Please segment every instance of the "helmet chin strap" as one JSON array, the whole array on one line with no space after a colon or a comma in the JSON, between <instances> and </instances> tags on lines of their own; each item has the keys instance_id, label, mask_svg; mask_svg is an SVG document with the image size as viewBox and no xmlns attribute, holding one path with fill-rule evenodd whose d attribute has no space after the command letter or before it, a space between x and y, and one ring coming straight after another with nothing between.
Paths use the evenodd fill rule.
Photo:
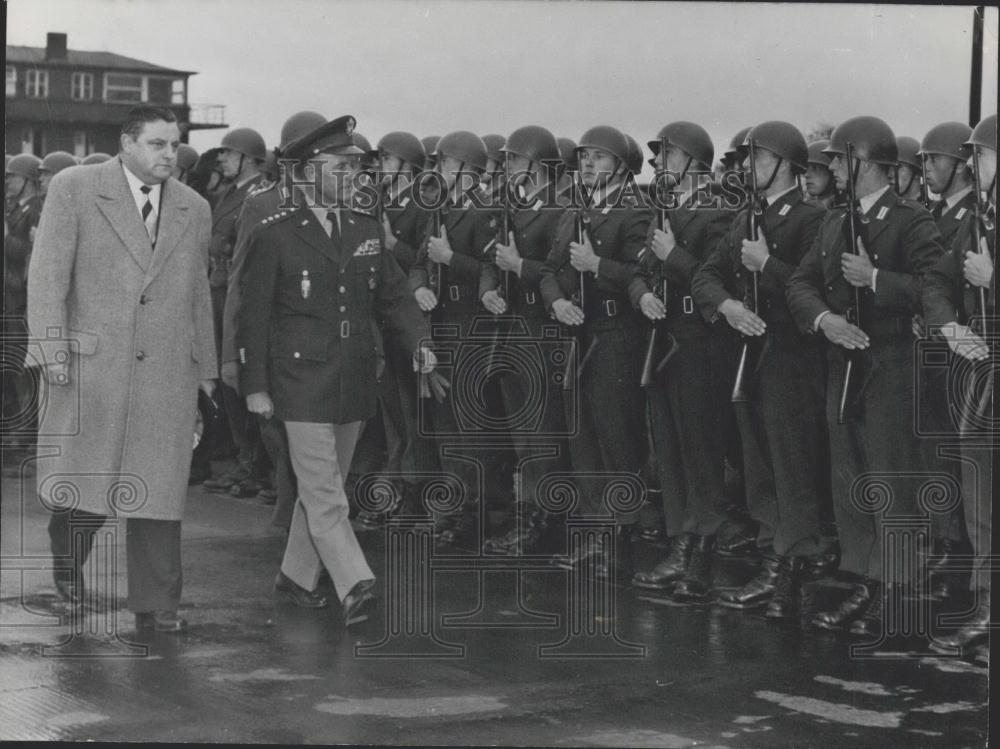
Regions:
<instances>
[{"instance_id":1,"label":"helmet chin strap","mask_svg":"<svg viewBox=\"0 0 1000 749\"><path fill-rule=\"evenodd\" d=\"M905 188L901 188L899 176L901 171L898 167L894 176L895 188L898 195L902 197L909 191L912 186L914 179L916 179L915 172L909 179Z\"/></svg>"},{"instance_id":2,"label":"helmet chin strap","mask_svg":"<svg viewBox=\"0 0 1000 749\"><path fill-rule=\"evenodd\" d=\"M953 163L949 177L947 182L943 188L939 193L942 197L947 194L950 189L952 185L956 175L959 162L957 159L953 159Z\"/></svg>"},{"instance_id":3,"label":"helmet chin strap","mask_svg":"<svg viewBox=\"0 0 1000 749\"><path fill-rule=\"evenodd\" d=\"M776 178L777 172L784 160L780 155L765 184L761 185L758 185L758 189L762 192L766 192L771 186ZM755 165L751 164L751 168L755 170Z\"/></svg>"}]
</instances>

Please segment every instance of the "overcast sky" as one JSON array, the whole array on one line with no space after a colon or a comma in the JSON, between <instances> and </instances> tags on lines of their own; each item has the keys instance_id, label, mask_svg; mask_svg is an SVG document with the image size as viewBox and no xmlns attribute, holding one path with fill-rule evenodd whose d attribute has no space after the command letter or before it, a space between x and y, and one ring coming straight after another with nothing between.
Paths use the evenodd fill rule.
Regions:
<instances>
[{"instance_id":1,"label":"overcast sky","mask_svg":"<svg viewBox=\"0 0 1000 749\"><path fill-rule=\"evenodd\" d=\"M669 120L699 121L713 135L718 153L738 128L770 119L786 119L807 131L820 120L833 123L861 113L881 116L899 133L919 138L934 124L968 117L972 6L836 5L731 3L346 0L8 0L7 43L44 46L46 31L67 32L70 49L110 51L198 74L190 80L190 102L226 104L228 124L257 128L272 147L284 120L295 111L310 108L330 117L349 113L358 118L358 130L374 142L388 130L407 129L421 136L460 129L506 134L523 124L538 124L576 140L589 126L611 123L645 143ZM997 11L988 7L985 36L983 114L997 111ZM190 142L199 150L216 144L224 131L195 132Z\"/></svg>"}]
</instances>

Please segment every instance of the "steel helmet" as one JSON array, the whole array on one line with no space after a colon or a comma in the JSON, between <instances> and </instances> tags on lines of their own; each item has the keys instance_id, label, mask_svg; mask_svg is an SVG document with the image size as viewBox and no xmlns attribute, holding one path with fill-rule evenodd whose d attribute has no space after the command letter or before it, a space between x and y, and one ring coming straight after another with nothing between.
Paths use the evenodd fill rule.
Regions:
<instances>
[{"instance_id":1,"label":"steel helmet","mask_svg":"<svg viewBox=\"0 0 1000 749\"><path fill-rule=\"evenodd\" d=\"M322 115L316 112L307 110L298 112L289 117L282 126L280 133L280 143L276 150L280 155L291 142L317 129L326 123L327 119Z\"/></svg>"},{"instance_id":2,"label":"steel helmet","mask_svg":"<svg viewBox=\"0 0 1000 749\"><path fill-rule=\"evenodd\" d=\"M262 161L266 158L266 147L263 137L255 130L248 128L237 128L227 133L222 139L220 148L232 150L255 160Z\"/></svg>"},{"instance_id":3,"label":"steel helmet","mask_svg":"<svg viewBox=\"0 0 1000 749\"><path fill-rule=\"evenodd\" d=\"M754 147L764 148L790 163L797 169L803 172L806 170L808 161L808 147L804 137L798 129L789 123L781 121L769 121L753 127L749 130L745 141L748 147L752 139Z\"/></svg>"},{"instance_id":4,"label":"steel helmet","mask_svg":"<svg viewBox=\"0 0 1000 749\"><path fill-rule=\"evenodd\" d=\"M502 150L506 140L503 135L495 134L488 134L481 137L487 149L487 158L502 164L503 158Z\"/></svg>"},{"instance_id":5,"label":"steel helmet","mask_svg":"<svg viewBox=\"0 0 1000 749\"><path fill-rule=\"evenodd\" d=\"M578 171L578 161L576 153L576 144L572 139L565 137L557 137L557 143L559 152L565 166L568 171Z\"/></svg>"},{"instance_id":6,"label":"steel helmet","mask_svg":"<svg viewBox=\"0 0 1000 749\"><path fill-rule=\"evenodd\" d=\"M821 139L808 144L808 164L822 166L828 168L831 161L830 156L824 150L829 146L829 140Z\"/></svg>"},{"instance_id":7,"label":"steel helmet","mask_svg":"<svg viewBox=\"0 0 1000 749\"><path fill-rule=\"evenodd\" d=\"M824 152L828 154L847 154L847 144L852 144L856 157L863 160L888 166L896 166L898 157L895 135L887 123L877 117L869 116L859 116L847 120L836 127L831 135L830 144Z\"/></svg>"},{"instance_id":8,"label":"steel helmet","mask_svg":"<svg viewBox=\"0 0 1000 749\"><path fill-rule=\"evenodd\" d=\"M442 156L448 156L458 160L481 171L486 170L488 156L486 145L480 137L469 131L457 131L446 134L439 140L434 152L435 159L439 161Z\"/></svg>"},{"instance_id":9,"label":"steel helmet","mask_svg":"<svg viewBox=\"0 0 1000 749\"><path fill-rule=\"evenodd\" d=\"M9 174L19 176L29 180L37 180L38 176L38 171L41 164L42 160L33 154L23 153L12 157L10 161L5 168L5 174Z\"/></svg>"},{"instance_id":10,"label":"steel helmet","mask_svg":"<svg viewBox=\"0 0 1000 749\"><path fill-rule=\"evenodd\" d=\"M628 140L622 132L610 126L597 126L590 129L583 134L575 150L579 161L579 152L584 149L591 148L599 149L610 153L623 163L628 165L629 149Z\"/></svg>"},{"instance_id":11,"label":"steel helmet","mask_svg":"<svg viewBox=\"0 0 1000 749\"><path fill-rule=\"evenodd\" d=\"M177 167L186 172L192 168L197 163L199 156L198 151L188 144L183 143L179 145L177 153Z\"/></svg>"},{"instance_id":12,"label":"steel helmet","mask_svg":"<svg viewBox=\"0 0 1000 749\"><path fill-rule=\"evenodd\" d=\"M638 142L628 134L625 134L628 144L628 151L627 166L633 175L639 175L643 167L643 154L642 149Z\"/></svg>"},{"instance_id":13,"label":"steel helmet","mask_svg":"<svg viewBox=\"0 0 1000 749\"><path fill-rule=\"evenodd\" d=\"M387 134L379 140L377 146L378 150L398 157L418 171L423 169L426 161L426 154L423 145L419 139L411 133L402 131L395 131Z\"/></svg>"},{"instance_id":14,"label":"steel helmet","mask_svg":"<svg viewBox=\"0 0 1000 749\"><path fill-rule=\"evenodd\" d=\"M78 163L75 157L67 152L63 151L56 151L46 155L42 160L38 168L40 171L44 171L54 175L66 168L77 165Z\"/></svg>"},{"instance_id":15,"label":"steel helmet","mask_svg":"<svg viewBox=\"0 0 1000 749\"><path fill-rule=\"evenodd\" d=\"M918 171L922 169L921 159L918 154L920 150L920 144L914 138L907 136L898 136L896 139L899 165L905 164L910 166Z\"/></svg>"},{"instance_id":16,"label":"steel helmet","mask_svg":"<svg viewBox=\"0 0 1000 749\"><path fill-rule=\"evenodd\" d=\"M997 115L993 114L986 117L979 122L973 130L967 142L968 145L988 148L997 151Z\"/></svg>"},{"instance_id":17,"label":"steel helmet","mask_svg":"<svg viewBox=\"0 0 1000 749\"><path fill-rule=\"evenodd\" d=\"M84 158L81 162L82 165L94 165L106 162L112 158L112 156L103 152L95 152Z\"/></svg>"},{"instance_id":18,"label":"steel helmet","mask_svg":"<svg viewBox=\"0 0 1000 749\"><path fill-rule=\"evenodd\" d=\"M961 161L966 161L971 155L971 147L966 144L972 133L972 128L962 122L945 122L930 129L921 142L918 155L922 156L934 154L945 155Z\"/></svg>"},{"instance_id":19,"label":"steel helmet","mask_svg":"<svg viewBox=\"0 0 1000 749\"><path fill-rule=\"evenodd\" d=\"M661 143L664 139L683 151L695 161L700 163L707 169L711 168L714 158L714 147L710 137L706 130L695 123L686 121L677 121L664 126L659 132L656 139L648 142L649 147L655 155L659 154Z\"/></svg>"},{"instance_id":20,"label":"steel helmet","mask_svg":"<svg viewBox=\"0 0 1000 749\"><path fill-rule=\"evenodd\" d=\"M546 128L538 126L524 126L512 132L506 140L501 152L521 156L535 162L552 164L561 162L562 157L556 137Z\"/></svg>"},{"instance_id":21,"label":"steel helmet","mask_svg":"<svg viewBox=\"0 0 1000 749\"><path fill-rule=\"evenodd\" d=\"M722 156L722 162L727 163L732 162L744 155L745 150L744 145L747 133L751 130L751 127L745 127L738 131L731 140L727 149Z\"/></svg>"}]
</instances>

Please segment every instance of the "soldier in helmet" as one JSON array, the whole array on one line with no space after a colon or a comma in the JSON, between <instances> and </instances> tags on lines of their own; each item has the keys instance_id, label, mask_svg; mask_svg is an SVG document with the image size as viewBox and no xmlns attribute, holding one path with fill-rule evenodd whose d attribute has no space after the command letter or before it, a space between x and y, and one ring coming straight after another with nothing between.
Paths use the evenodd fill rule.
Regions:
<instances>
[{"instance_id":1,"label":"soldier in helmet","mask_svg":"<svg viewBox=\"0 0 1000 749\"><path fill-rule=\"evenodd\" d=\"M829 168L830 158L823 150L830 144L828 140L823 139L808 144L808 161L804 179L807 201L825 210L829 210L837 201L836 182Z\"/></svg>"},{"instance_id":2,"label":"soldier in helmet","mask_svg":"<svg viewBox=\"0 0 1000 749\"><path fill-rule=\"evenodd\" d=\"M444 136L437 142L434 180L443 192L431 214L420 249L409 275L411 287L421 310L430 314L433 333L449 335L448 330L457 330L459 340L468 338L478 310L480 277L487 252L495 240L496 216L474 204L470 193L476 190L487 167L487 149L481 138L468 131L455 131ZM459 410L468 406L449 391L431 410L431 430L438 442L441 469L458 477L464 501L459 512L435 518L435 535L438 548L478 548L480 528L488 533L488 515L481 511L480 478L475 464L483 455L477 453L472 461L444 455L444 447L456 451L455 439L467 429L459 420ZM466 356L475 357L477 348L471 344L459 350L464 357L455 363L455 371L460 371ZM482 424L473 424L472 429L482 429Z\"/></svg>"},{"instance_id":3,"label":"soldier in helmet","mask_svg":"<svg viewBox=\"0 0 1000 749\"><path fill-rule=\"evenodd\" d=\"M499 200L500 193L503 188L504 156L502 151L505 141L504 136L497 134L488 134L481 137L487 149L487 164L482 183L484 195Z\"/></svg>"},{"instance_id":4,"label":"soldier in helmet","mask_svg":"<svg viewBox=\"0 0 1000 749\"><path fill-rule=\"evenodd\" d=\"M95 152L85 157L81 162L81 165L94 165L103 163L111 159L113 157L107 153L99 152Z\"/></svg>"},{"instance_id":5,"label":"soldier in helmet","mask_svg":"<svg viewBox=\"0 0 1000 749\"><path fill-rule=\"evenodd\" d=\"M923 177L923 169L922 160L918 153L920 149L920 143L913 138L908 136L897 136L897 143L898 159L895 180L895 190L900 197L920 203L926 206L927 202Z\"/></svg>"},{"instance_id":6,"label":"soldier in helmet","mask_svg":"<svg viewBox=\"0 0 1000 749\"><path fill-rule=\"evenodd\" d=\"M751 127L744 127L734 135L720 160L722 175L717 175L719 183L729 188L743 186L746 178L745 173L745 161L746 155L744 146L745 138ZM743 199L747 195L745 190L739 188L737 192ZM736 208L743 208L742 204Z\"/></svg>"},{"instance_id":7,"label":"soldier in helmet","mask_svg":"<svg viewBox=\"0 0 1000 749\"><path fill-rule=\"evenodd\" d=\"M654 163L661 186L669 189L665 226L653 232L643 255L643 275L630 291L633 303L650 320L661 323L677 342L676 351L659 381L647 389L653 442L664 506L664 516L670 543L669 555L648 571L639 571L632 579L633 586L686 601L707 599L712 589L711 560L718 532L726 519L725 473L726 443L719 437L729 429L731 409L729 403L732 337L721 321L708 322L701 317L690 286L695 273L721 240L733 216L706 203L714 149L708 133L695 123L680 121L667 124L648 145L655 154Z\"/></svg>"},{"instance_id":8,"label":"soldier in helmet","mask_svg":"<svg viewBox=\"0 0 1000 749\"><path fill-rule=\"evenodd\" d=\"M417 380L406 358L390 347L386 352L386 368L379 386L378 414L368 425L381 428L386 456L386 471L405 474L396 487L399 498L399 509L407 514L420 513L421 480L415 475L435 470L437 463L433 444L418 430ZM385 249L392 254L405 274L410 275L427 225L427 215L415 193L418 189L417 179L425 167L426 157L423 144L414 134L397 130L380 138L376 148L381 178L379 189L381 219L385 235ZM377 527L385 516L362 510L357 518L364 527Z\"/></svg>"},{"instance_id":9,"label":"soldier in helmet","mask_svg":"<svg viewBox=\"0 0 1000 749\"><path fill-rule=\"evenodd\" d=\"M189 171L197 164L199 157L199 152L187 143L182 143L178 146L177 159L174 169L173 177L179 181L186 182L186 178Z\"/></svg>"},{"instance_id":10,"label":"soldier in helmet","mask_svg":"<svg viewBox=\"0 0 1000 749\"><path fill-rule=\"evenodd\" d=\"M251 232L264 218L278 211L292 193L292 183L306 181L301 164L297 161L284 159L284 153L290 143L325 124L328 120L323 115L312 111L301 111L290 116L282 126L279 145L274 151L276 157L285 161L284 178L275 183L261 183L248 193L236 223L237 233L229 275L223 318L221 380L228 386L239 392L240 363L235 339L237 333L238 313L242 299L244 266ZM257 417L257 422L263 444L274 470L273 486L276 493L272 522L275 526L287 529L291 521L296 495L295 477L291 467L286 436L282 425L278 419Z\"/></svg>"},{"instance_id":11,"label":"soldier in helmet","mask_svg":"<svg viewBox=\"0 0 1000 749\"><path fill-rule=\"evenodd\" d=\"M837 184L858 202L827 213L810 250L790 278L786 294L793 317L804 334L822 334L831 344L827 350L827 422L831 448L833 502L842 553L840 569L857 581L849 597L833 610L816 613L812 623L827 630L848 628L852 634L869 637L882 633L885 598L890 597L896 604L913 564L899 547L883 548L885 512L895 515L917 515L916 497L902 476L925 470L925 461L912 422L915 394L913 314L919 310L921 277L942 256L941 236L926 210L897 196L891 185L898 157L895 135L885 122L875 117L854 117L837 126L827 149ZM888 476L893 504L886 512L869 511L853 503L860 489L854 484L872 470ZM849 236L849 209L857 210L858 239ZM848 360L859 385L844 389Z\"/></svg>"},{"instance_id":12,"label":"soldier in helmet","mask_svg":"<svg viewBox=\"0 0 1000 749\"><path fill-rule=\"evenodd\" d=\"M543 266L555 236L557 226L567 202L562 196L570 180L562 171L562 159L555 136L542 126L526 126L517 129L507 138L501 152L506 159L506 173L510 181L504 209L508 211L508 235L499 237L491 262L483 265L478 291L484 306L492 313L516 316L533 340L544 340L544 327L551 324L539 287ZM538 434L550 435L557 452L552 458L540 458L530 447L531 435L513 434L514 447L521 461L520 490L515 497L514 525L507 534L487 540L486 551L499 554L539 553L555 525L536 500L536 488L547 473L569 470L568 446L565 439L566 425L562 409L550 407L561 402L562 393L552 372L547 372L543 416L537 427ZM532 380L530 371L522 369L501 378L500 383L506 413L518 413L531 404ZM540 371L551 370L552 362L537 362ZM523 193L523 198L512 197Z\"/></svg>"},{"instance_id":13,"label":"soldier in helmet","mask_svg":"<svg viewBox=\"0 0 1000 749\"><path fill-rule=\"evenodd\" d=\"M236 337L241 361L240 384L250 412L284 421L299 493L276 586L301 606L317 608L328 604L317 587L322 570L327 569L341 604L347 627L367 620L374 608L374 576L352 530L344 482L362 422L373 415L376 398L376 315L384 318L391 343L413 355L413 365L429 370L434 366L433 354L419 345L430 333L414 302L405 277L390 253L384 252L382 225L372 214L351 209L362 153L351 138L355 118L346 116L330 121L290 143L283 154L289 159L310 161L315 172L310 191L298 185L285 206L259 223L250 235Z\"/></svg>"},{"instance_id":14,"label":"soldier in helmet","mask_svg":"<svg viewBox=\"0 0 1000 749\"><path fill-rule=\"evenodd\" d=\"M930 129L922 139L915 158L921 166L927 189L940 197L930 208L941 234L943 247L950 249L965 218L974 211L976 200L970 162L972 149L968 142L973 129L961 122L944 122ZM961 506L952 511L932 514L932 553L925 568L929 577L930 595L937 600L950 599L957 589L965 588L968 576L961 571L963 563L959 558L970 553ZM930 431L939 434L952 431L951 423L947 369L934 369L922 382L920 413ZM937 440L927 439L928 458L938 469L952 472L957 478L961 467L955 460L936 459ZM936 339L927 343L947 358L942 341Z\"/></svg>"},{"instance_id":15,"label":"soldier in helmet","mask_svg":"<svg viewBox=\"0 0 1000 749\"><path fill-rule=\"evenodd\" d=\"M788 122L770 121L751 128L747 133L748 173L752 170L758 189L758 203L743 208L718 246L694 274L691 292L705 319L711 323L722 317L743 339L747 354L745 379L733 386L744 391L734 395L734 406L741 439L748 508L759 528L756 543L762 557L757 575L738 590L723 592L717 599L721 605L745 610L766 605L768 617L788 617L795 614L804 565L827 550L820 529L820 502L828 492L829 474L823 391L825 380L823 352L819 340L802 335L796 328L785 299L785 282L812 244L824 211L803 201L797 178L807 170L808 147L800 131Z\"/></svg>"},{"instance_id":16,"label":"soldier in helmet","mask_svg":"<svg viewBox=\"0 0 1000 749\"><path fill-rule=\"evenodd\" d=\"M48 190L48 186L53 176L66 168L77 165L76 159L70 154L64 151L55 151L45 156L38 168L38 185L40 198L43 203Z\"/></svg>"},{"instance_id":17,"label":"soldier in helmet","mask_svg":"<svg viewBox=\"0 0 1000 749\"><path fill-rule=\"evenodd\" d=\"M997 114L992 114L978 123L964 145L971 149L976 188L985 192L986 202L965 214L949 251L925 274L923 288L923 304L927 322L945 338L953 354L953 377L963 384L980 380L969 372L969 368L989 366L996 372L997 354L995 329L990 330L991 337L984 337L982 326L996 319L995 263L996 243L995 221L997 197ZM980 395L984 397L979 418L968 418L961 433L963 505L967 529L974 549L973 582L977 605L972 617L955 631L936 638L932 647L948 653L984 642L987 648L990 629L990 565L996 441L995 427L985 415L994 413L994 393L991 382L977 394L953 390L949 395L957 411L966 406L962 399L978 405Z\"/></svg>"},{"instance_id":18,"label":"soldier in helmet","mask_svg":"<svg viewBox=\"0 0 1000 749\"><path fill-rule=\"evenodd\" d=\"M560 137L556 139L563 162L563 171L569 175L571 179L575 179L579 168L576 150L576 143L572 139L565 137ZM569 189L571 182L566 184Z\"/></svg>"},{"instance_id":19,"label":"soldier in helmet","mask_svg":"<svg viewBox=\"0 0 1000 749\"><path fill-rule=\"evenodd\" d=\"M209 251L210 270L209 274L220 359L224 326L223 317L231 264L237 237L237 219L247 196L261 181L261 168L266 155L265 143L260 134L249 128L237 128L226 134L216 152L220 174L229 186L213 207L213 228ZM237 453L235 469L205 481L203 486L212 491L226 492L241 497L256 495L261 490L262 454L259 431L236 390L223 382L220 392L222 404Z\"/></svg>"},{"instance_id":20,"label":"soldier in helmet","mask_svg":"<svg viewBox=\"0 0 1000 749\"><path fill-rule=\"evenodd\" d=\"M567 422L575 415L577 433L570 441L570 455L574 472L581 474L579 512L596 516L606 515L609 509L600 505L600 493L586 483L586 474L621 472L639 474L647 457L643 394L640 383L646 325L629 300L629 286L638 276L640 259L650 227L650 212L623 195L630 178L628 141L624 134L611 126L595 126L584 133L576 148L581 186L576 204L562 214L541 273L540 288L546 308L578 337L577 371L569 373L568 408L580 403L577 414L567 410ZM559 561L561 567L592 571L599 579L614 576L618 560L602 539L592 544L584 544ZM622 541L633 517L622 515L615 519Z\"/></svg>"}]
</instances>

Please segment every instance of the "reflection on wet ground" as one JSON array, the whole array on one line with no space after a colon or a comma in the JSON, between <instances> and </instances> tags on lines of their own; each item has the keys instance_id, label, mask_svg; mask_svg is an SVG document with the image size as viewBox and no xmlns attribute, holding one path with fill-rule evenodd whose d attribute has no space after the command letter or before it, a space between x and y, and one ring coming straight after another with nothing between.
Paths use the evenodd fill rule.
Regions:
<instances>
[{"instance_id":1,"label":"reflection on wet ground","mask_svg":"<svg viewBox=\"0 0 1000 749\"><path fill-rule=\"evenodd\" d=\"M457 557L436 560L418 577L391 554L383 531L364 534L363 544L379 576L384 605L379 620L365 631L346 633L336 609L303 611L273 596L271 587L284 536L268 526L270 507L192 489L185 526L185 590L182 613L192 625L185 635L136 635L131 615L124 609L124 554L105 554L106 588L82 617L67 616L54 594L46 551L45 515L15 478L4 478L0 620L0 739L39 739L313 743L681 747L816 746L983 746L987 730L987 669L979 662L930 655L919 643L851 658L847 639L798 625L776 625L760 615L707 606L681 606L639 599L625 586L607 589L571 580L567 572L531 562L520 572L503 563ZM725 562L721 582L739 585L751 572L741 562ZM816 605L834 600L839 591L827 584L814 588ZM637 556L652 559L657 550L644 546Z\"/></svg>"}]
</instances>

